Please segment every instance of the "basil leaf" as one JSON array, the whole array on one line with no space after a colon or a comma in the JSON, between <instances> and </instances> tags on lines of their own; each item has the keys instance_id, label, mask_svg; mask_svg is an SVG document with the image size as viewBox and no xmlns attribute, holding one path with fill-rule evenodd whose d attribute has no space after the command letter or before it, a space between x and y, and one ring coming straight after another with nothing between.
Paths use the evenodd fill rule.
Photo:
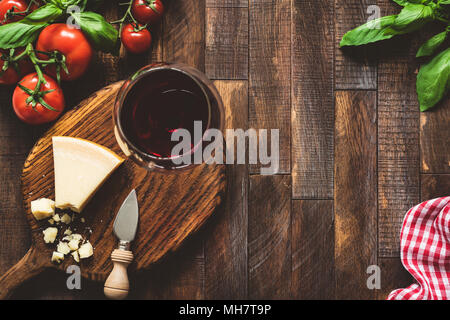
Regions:
<instances>
[{"instance_id":1,"label":"basil leaf","mask_svg":"<svg viewBox=\"0 0 450 320\"><path fill-rule=\"evenodd\" d=\"M440 5L446 5L450 4L450 0L442 0L437 3Z\"/></svg>"},{"instance_id":2,"label":"basil leaf","mask_svg":"<svg viewBox=\"0 0 450 320\"><path fill-rule=\"evenodd\" d=\"M0 26L0 48L9 49L24 46L36 40L37 37L40 31L48 25L48 23L60 17L64 12L58 7L50 3L49 3L37 9L20 21Z\"/></svg>"},{"instance_id":3,"label":"basil leaf","mask_svg":"<svg viewBox=\"0 0 450 320\"><path fill-rule=\"evenodd\" d=\"M409 3L411 3L407 0L393 0L394 2L401 6L405 6Z\"/></svg>"},{"instance_id":4,"label":"basil leaf","mask_svg":"<svg viewBox=\"0 0 450 320\"><path fill-rule=\"evenodd\" d=\"M423 44L419 49L416 55L416 57L420 57L429 56L433 54L442 44L446 39L449 32L445 31L443 32L438 34L433 37Z\"/></svg>"},{"instance_id":5,"label":"basil leaf","mask_svg":"<svg viewBox=\"0 0 450 320\"><path fill-rule=\"evenodd\" d=\"M365 24L358 27L346 33L343 37L340 43L340 47L347 46L355 46L362 45L375 42L392 38L396 34L386 34L385 31L393 24L397 17L395 14L391 16L387 16L370 21Z\"/></svg>"},{"instance_id":6,"label":"basil leaf","mask_svg":"<svg viewBox=\"0 0 450 320\"><path fill-rule=\"evenodd\" d=\"M35 41L40 31L48 25L44 23L42 24L28 24L20 22L16 22L1 26L0 27L0 35L1 33L0 42L0 48L4 49L8 49L20 47L24 46Z\"/></svg>"},{"instance_id":7,"label":"basil leaf","mask_svg":"<svg viewBox=\"0 0 450 320\"><path fill-rule=\"evenodd\" d=\"M431 2L433 0L391 0L398 4L402 6L405 6L412 3L415 4L427 4ZM444 0L447 1L449 0Z\"/></svg>"},{"instance_id":8,"label":"basil leaf","mask_svg":"<svg viewBox=\"0 0 450 320\"><path fill-rule=\"evenodd\" d=\"M392 24L392 28L398 32L399 30L402 34L412 32L418 30L426 24L434 19L434 10L432 7L421 4L407 4L402 10L396 19L393 25ZM387 33L390 34L393 30L388 30Z\"/></svg>"},{"instance_id":9,"label":"basil leaf","mask_svg":"<svg viewBox=\"0 0 450 320\"><path fill-rule=\"evenodd\" d=\"M450 47L436 56L427 63L422 66L417 77L417 92L421 111L425 111L435 106L450 90Z\"/></svg>"},{"instance_id":10,"label":"basil leaf","mask_svg":"<svg viewBox=\"0 0 450 320\"><path fill-rule=\"evenodd\" d=\"M116 45L118 40L118 31L110 24L99 14L92 12L83 12L72 15L80 26L82 31L87 35L92 44L97 50L101 50L107 52L112 52L116 49Z\"/></svg>"},{"instance_id":11,"label":"basil leaf","mask_svg":"<svg viewBox=\"0 0 450 320\"><path fill-rule=\"evenodd\" d=\"M24 18L21 22L34 23L48 22L54 20L58 18L63 14L63 10L55 5L50 3L40 7L40 8L34 11Z\"/></svg>"}]
</instances>

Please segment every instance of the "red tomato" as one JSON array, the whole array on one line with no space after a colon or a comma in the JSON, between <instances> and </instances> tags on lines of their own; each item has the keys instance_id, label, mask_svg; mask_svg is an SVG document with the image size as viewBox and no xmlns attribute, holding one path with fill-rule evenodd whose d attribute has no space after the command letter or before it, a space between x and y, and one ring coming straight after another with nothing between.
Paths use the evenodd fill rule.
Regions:
<instances>
[{"instance_id":1,"label":"red tomato","mask_svg":"<svg viewBox=\"0 0 450 320\"><path fill-rule=\"evenodd\" d=\"M151 44L152 38L150 33L147 29L143 29L139 31L135 31L135 25L131 24L127 24L123 29L121 34L121 38L122 42L127 50L132 53L139 54L149 50Z\"/></svg>"},{"instance_id":2,"label":"red tomato","mask_svg":"<svg viewBox=\"0 0 450 320\"><path fill-rule=\"evenodd\" d=\"M37 103L33 109L31 102L27 103L26 100L31 96L18 86L17 86L12 97L14 111L19 118L26 123L35 125L50 122L57 118L65 108L65 102L63 93L57 82L49 76L45 75L44 76L46 83L41 85L40 91L56 90L45 94L42 98L47 104L57 111L51 110L40 103ZM26 76L21 80L20 84L29 89L34 90L38 81L38 77L37 73L33 73Z\"/></svg>"},{"instance_id":3,"label":"red tomato","mask_svg":"<svg viewBox=\"0 0 450 320\"><path fill-rule=\"evenodd\" d=\"M36 49L37 51L52 52L57 51L65 56L65 62L69 73L66 73L61 67L61 79L64 80L69 81L77 79L83 75L89 66L93 53L92 48L86 37L81 30L69 28L66 24L61 23L57 24L53 24L45 28L40 34L37 42ZM56 78L56 70L54 65L49 65L45 71L52 76ZM48 56L42 54L38 54L39 59L48 59Z\"/></svg>"},{"instance_id":4,"label":"red tomato","mask_svg":"<svg viewBox=\"0 0 450 320\"><path fill-rule=\"evenodd\" d=\"M17 83L23 76L29 73L33 70L33 66L31 62L27 58L19 60L18 65L17 64L20 74L18 74L14 66L10 64L6 70L2 73L0 73L0 80L0 84L8 85ZM8 51L0 49L0 72L3 68L5 61L3 57L8 55ZM16 56L23 52L24 49L18 49L15 54Z\"/></svg>"},{"instance_id":5,"label":"red tomato","mask_svg":"<svg viewBox=\"0 0 450 320\"><path fill-rule=\"evenodd\" d=\"M132 12L133 16L139 23L144 24L154 24L159 22L164 12L164 7L163 3L159 0L134 0L132 6Z\"/></svg>"},{"instance_id":6,"label":"red tomato","mask_svg":"<svg viewBox=\"0 0 450 320\"><path fill-rule=\"evenodd\" d=\"M19 0L2 0L0 3L0 25L9 23L21 20L24 17L20 16L15 16L5 21L8 10L10 10L14 12L23 12L27 10L28 4L25 3L25 1Z\"/></svg>"}]
</instances>

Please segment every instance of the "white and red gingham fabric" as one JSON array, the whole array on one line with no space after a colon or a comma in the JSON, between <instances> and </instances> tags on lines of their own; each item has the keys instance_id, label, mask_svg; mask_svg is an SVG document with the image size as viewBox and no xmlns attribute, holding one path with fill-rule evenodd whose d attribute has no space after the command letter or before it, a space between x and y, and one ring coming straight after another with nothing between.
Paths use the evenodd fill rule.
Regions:
<instances>
[{"instance_id":1,"label":"white and red gingham fabric","mask_svg":"<svg viewBox=\"0 0 450 320\"><path fill-rule=\"evenodd\" d=\"M388 300L450 300L450 196L424 202L416 206L409 210L404 219L401 234L401 260L404 266L417 282L404 289L398 289L394 291L388 296Z\"/></svg>"}]
</instances>

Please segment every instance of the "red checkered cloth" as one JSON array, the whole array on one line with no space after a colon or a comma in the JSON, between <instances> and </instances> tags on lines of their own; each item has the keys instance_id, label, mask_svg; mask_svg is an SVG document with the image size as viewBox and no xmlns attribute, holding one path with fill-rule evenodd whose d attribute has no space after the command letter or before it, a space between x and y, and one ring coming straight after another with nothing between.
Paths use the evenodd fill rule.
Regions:
<instances>
[{"instance_id":1,"label":"red checkered cloth","mask_svg":"<svg viewBox=\"0 0 450 320\"><path fill-rule=\"evenodd\" d=\"M418 282L404 289L398 289L394 291L388 296L388 300L450 300L450 196L424 202L416 206L409 210L404 219L401 234L401 260L403 265L415 279Z\"/></svg>"}]
</instances>

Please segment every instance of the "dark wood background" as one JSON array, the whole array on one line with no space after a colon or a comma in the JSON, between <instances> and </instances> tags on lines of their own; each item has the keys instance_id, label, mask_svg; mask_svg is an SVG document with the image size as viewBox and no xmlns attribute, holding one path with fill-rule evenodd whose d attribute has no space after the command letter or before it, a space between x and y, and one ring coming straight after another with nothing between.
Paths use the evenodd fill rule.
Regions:
<instances>
[{"instance_id":1,"label":"dark wood background","mask_svg":"<svg viewBox=\"0 0 450 320\"><path fill-rule=\"evenodd\" d=\"M419 62L413 56L424 36L410 35L378 45L343 51L337 48L340 38L348 30L366 21L368 5L379 4L382 15L398 12L400 8L388 0L199 0L194 1L166 0L167 13L161 26L153 29L154 43L152 54L118 58L99 53L89 72L82 80L64 85L68 105L72 106L105 85L126 77L145 64L158 60L184 62L202 70L218 84L232 110L230 123L237 128L280 128L281 162L279 175L261 176L257 167L235 166L229 168L229 192L225 204L201 231L176 252L149 271L132 277L132 299L218 299L222 298L281 299L384 299L392 289L410 284L412 280L402 267L399 257L399 234L403 216L408 209L422 200L450 194L449 139L450 99L431 112L420 114L415 93L415 78ZM22 212L19 179L24 159L34 143L46 128L35 128L22 124L15 116L11 107L12 89L0 88L0 103L0 273L4 272L21 258L29 247L29 232ZM83 281L81 291L68 291L65 285L66 275L52 270L25 284L15 293L14 298L59 298L70 299L103 298L102 284ZM381 266L381 290L370 290L366 288L367 267L374 264ZM108 18L118 17L116 2L105 1Z\"/></svg>"}]
</instances>

